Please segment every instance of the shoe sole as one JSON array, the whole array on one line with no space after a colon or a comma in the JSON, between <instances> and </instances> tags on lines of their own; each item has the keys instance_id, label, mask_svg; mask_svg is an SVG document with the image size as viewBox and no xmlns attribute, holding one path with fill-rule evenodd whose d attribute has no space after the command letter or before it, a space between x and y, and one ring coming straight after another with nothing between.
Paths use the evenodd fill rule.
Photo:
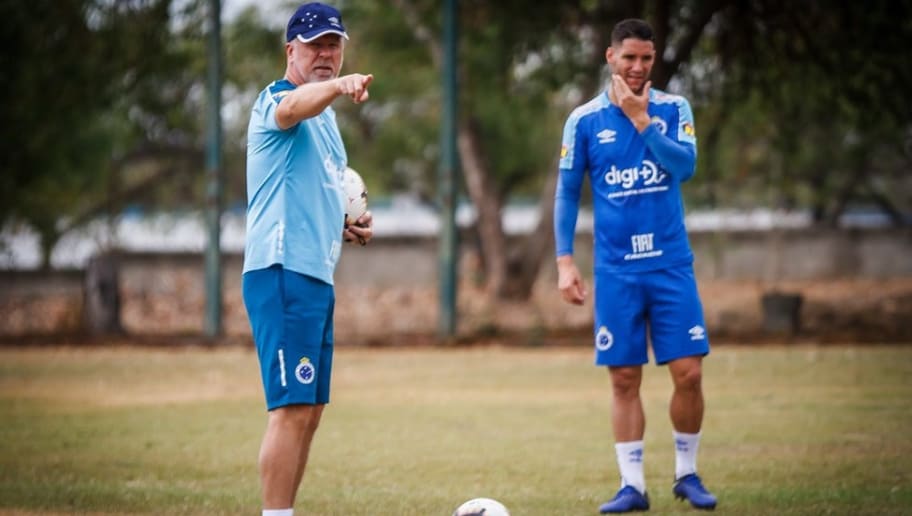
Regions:
<instances>
[{"instance_id":1,"label":"shoe sole","mask_svg":"<svg viewBox=\"0 0 912 516\"><path fill-rule=\"evenodd\" d=\"M679 495L681 494L674 493L675 499L683 501L686 500L694 508L699 510L712 511L716 508L715 504L711 506L699 506L695 504L688 498L684 495Z\"/></svg>"}]
</instances>

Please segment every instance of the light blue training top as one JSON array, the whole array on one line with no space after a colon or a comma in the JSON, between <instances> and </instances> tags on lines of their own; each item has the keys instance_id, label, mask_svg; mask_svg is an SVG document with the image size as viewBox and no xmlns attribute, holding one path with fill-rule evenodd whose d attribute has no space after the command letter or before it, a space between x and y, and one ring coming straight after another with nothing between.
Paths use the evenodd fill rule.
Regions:
<instances>
[{"instance_id":1,"label":"light blue training top","mask_svg":"<svg viewBox=\"0 0 912 516\"><path fill-rule=\"evenodd\" d=\"M333 274L341 252L344 212L341 178L347 164L347 156L332 108L328 107L319 115L302 121L287 130L279 129L275 119L275 112L281 99L295 89L295 85L283 78L272 83L260 93L252 109L247 138L247 198L246 237L243 272L266 268L278 263L287 269L333 284Z\"/></svg>"}]
</instances>

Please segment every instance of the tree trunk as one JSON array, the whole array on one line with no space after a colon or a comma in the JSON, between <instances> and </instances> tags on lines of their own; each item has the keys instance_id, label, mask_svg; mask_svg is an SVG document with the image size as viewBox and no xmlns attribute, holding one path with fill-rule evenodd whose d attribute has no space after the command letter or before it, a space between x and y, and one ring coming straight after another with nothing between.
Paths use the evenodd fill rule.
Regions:
<instances>
[{"instance_id":1,"label":"tree trunk","mask_svg":"<svg viewBox=\"0 0 912 516\"><path fill-rule=\"evenodd\" d=\"M471 123L460 122L458 132L458 146L462 169L468 193L476 209L476 227L482 254L487 294L500 298L505 291L507 265L506 242L501 219L502 204L498 193L491 180L491 176L477 132Z\"/></svg>"},{"instance_id":2,"label":"tree trunk","mask_svg":"<svg viewBox=\"0 0 912 516\"><path fill-rule=\"evenodd\" d=\"M903 214L893 201L885 194L876 189L874 186L870 186L871 194L873 200L883 211L890 218L891 222L894 227L901 227L906 224L905 217Z\"/></svg>"},{"instance_id":3,"label":"tree trunk","mask_svg":"<svg viewBox=\"0 0 912 516\"><path fill-rule=\"evenodd\" d=\"M834 196L834 201L831 208L824 221L827 226L834 228L838 227L840 218L845 211L850 201L857 196L857 192L864 183L865 179L868 162L867 157L861 159L859 164L851 168L851 175L839 189Z\"/></svg>"},{"instance_id":4,"label":"tree trunk","mask_svg":"<svg viewBox=\"0 0 912 516\"><path fill-rule=\"evenodd\" d=\"M555 161L542 189L538 204L539 220L532 232L524 239L521 245L515 247L509 258L507 282L504 294L506 298L518 300L528 300L531 296L544 259L553 252L553 214L554 198L558 175L558 163Z\"/></svg>"}]
</instances>

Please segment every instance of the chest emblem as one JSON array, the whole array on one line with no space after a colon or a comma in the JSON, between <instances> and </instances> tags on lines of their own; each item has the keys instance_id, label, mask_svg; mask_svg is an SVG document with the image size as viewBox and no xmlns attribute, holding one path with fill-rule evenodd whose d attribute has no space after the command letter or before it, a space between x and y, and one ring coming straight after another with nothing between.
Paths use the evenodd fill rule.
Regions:
<instances>
[{"instance_id":1,"label":"chest emblem","mask_svg":"<svg viewBox=\"0 0 912 516\"><path fill-rule=\"evenodd\" d=\"M667 124L665 120L658 116L652 116L650 122L651 124L655 126L662 135L667 134Z\"/></svg>"}]
</instances>

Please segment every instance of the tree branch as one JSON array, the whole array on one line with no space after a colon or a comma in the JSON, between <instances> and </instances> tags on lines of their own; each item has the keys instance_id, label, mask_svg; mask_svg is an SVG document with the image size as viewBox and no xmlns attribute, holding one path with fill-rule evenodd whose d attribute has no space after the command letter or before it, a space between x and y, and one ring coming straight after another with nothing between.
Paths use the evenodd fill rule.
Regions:
<instances>
[{"instance_id":1,"label":"tree branch","mask_svg":"<svg viewBox=\"0 0 912 516\"><path fill-rule=\"evenodd\" d=\"M702 9L696 13L691 22L687 26L681 39L675 47L675 52L672 59L664 63L664 67L660 70L661 74L654 74L654 82L658 88L664 89L678 70L682 63L690 61L690 57L701 37L706 26L712 19L715 14L727 7L730 2L725 0L713 0L702 5ZM664 52L664 48L658 49Z\"/></svg>"},{"instance_id":2,"label":"tree branch","mask_svg":"<svg viewBox=\"0 0 912 516\"><path fill-rule=\"evenodd\" d=\"M148 177L124 189L113 192L101 201L91 205L69 220L65 226L61 229L59 234L63 234L72 229L81 226L97 216L109 210L111 207L139 197L157 184L173 176L181 168L173 165L157 167L155 172ZM114 174L130 165L149 160L159 161L163 162L167 159L178 158L184 160L193 168L202 168L204 160L203 151L195 147L179 145L164 145L150 142L146 142L125 155L113 160L111 164Z\"/></svg>"},{"instance_id":3,"label":"tree branch","mask_svg":"<svg viewBox=\"0 0 912 516\"><path fill-rule=\"evenodd\" d=\"M414 4L407 0L393 0L392 2L400 11L412 29L413 35L418 42L424 44L429 51L434 64L438 69L442 69L443 55L443 51L440 43L433 33L423 21L421 16Z\"/></svg>"}]
</instances>

